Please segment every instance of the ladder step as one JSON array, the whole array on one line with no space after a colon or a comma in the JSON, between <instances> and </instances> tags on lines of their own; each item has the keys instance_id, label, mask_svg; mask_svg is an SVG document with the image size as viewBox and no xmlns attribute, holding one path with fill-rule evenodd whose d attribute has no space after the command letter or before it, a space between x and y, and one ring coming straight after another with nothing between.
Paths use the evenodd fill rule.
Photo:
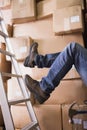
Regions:
<instances>
[{"instance_id":1,"label":"ladder step","mask_svg":"<svg viewBox=\"0 0 87 130\"><path fill-rule=\"evenodd\" d=\"M14 105L20 103L26 102L30 100L30 98L26 98L28 99L21 99L13 100L9 101L9 105Z\"/></svg>"},{"instance_id":2,"label":"ladder step","mask_svg":"<svg viewBox=\"0 0 87 130\"><path fill-rule=\"evenodd\" d=\"M20 75L9 73L1 72L2 76L13 77L17 77L22 78L22 75Z\"/></svg>"},{"instance_id":3,"label":"ladder step","mask_svg":"<svg viewBox=\"0 0 87 130\"><path fill-rule=\"evenodd\" d=\"M32 122L28 124L21 129L22 130L31 130L35 128L39 125L37 122Z\"/></svg>"},{"instance_id":4,"label":"ladder step","mask_svg":"<svg viewBox=\"0 0 87 130\"><path fill-rule=\"evenodd\" d=\"M13 54L14 54L13 50L11 46L9 37L8 32L5 26L4 20L5 19L1 17L3 16L1 11L0 9L0 23L1 27L0 30L0 34L4 39L9 52L5 51L6 50L2 51L0 48L1 53L5 54L6 55L10 56L12 65L14 66L15 74L10 73L0 72L0 100L1 98L0 102L2 113L4 120L4 122L6 130L15 130L15 125L14 125L15 123L13 119L11 110L10 106L13 105L20 103L23 103L24 101L25 104L30 118L28 119L31 119L31 122L22 128L21 130L40 130L38 122L35 114L33 108L32 104L30 100L30 92L28 92L26 87L22 76L20 72L20 67L19 69L18 63L16 59ZM19 85L19 88L21 92L23 95L24 96L20 99L9 101L8 100L7 96L4 89L3 78L2 76L12 77L16 77Z\"/></svg>"},{"instance_id":5,"label":"ladder step","mask_svg":"<svg viewBox=\"0 0 87 130\"><path fill-rule=\"evenodd\" d=\"M0 30L0 35L4 37L4 38L8 37L8 35L1 31Z\"/></svg>"},{"instance_id":6,"label":"ladder step","mask_svg":"<svg viewBox=\"0 0 87 130\"><path fill-rule=\"evenodd\" d=\"M4 20L2 19L4 18L0 17L0 21Z\"/></svg>"},{"instance_id":7,"label":"ladder step","mask_svg":"<svg viewBox=\"0 0 87 130\"><path fill-rule=\"evenodd\" d=\"M2 54L10 56L15 57L15 55L7 51L3 50L0 48L0 53L4 53Z\"/></svg>"}]
</instances>

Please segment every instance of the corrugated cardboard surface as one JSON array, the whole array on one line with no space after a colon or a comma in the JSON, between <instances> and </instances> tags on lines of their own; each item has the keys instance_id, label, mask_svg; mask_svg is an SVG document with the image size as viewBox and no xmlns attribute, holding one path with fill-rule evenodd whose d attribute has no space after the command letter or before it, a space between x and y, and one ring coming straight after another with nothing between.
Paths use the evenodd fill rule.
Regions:
<instances>
[{"instance_id":1,"label":"corrugated cardboard surface","mask_svg":"<svg viewBox=\"0 0 87 130\"><path fill-rule=\"evenodd\" d=\"M11 0L0 0L0 8L2 9L6 9L10 8L11 4Z\"/></svg>"},{"instance_id":2,"label":"corrugated cardboard surface","mask_svg":"<svg viewBox=\"0 0 87 130\"><path fill-rule=\"evenodd\" d=\"M12 47L17 60L19 61L23 61L25 58L29 53L30 45L32 41L30 37L19 37L15 38L10 38L11 45Z\"/></svg>"},{"instance_id":3,"label":"corrugated cardboard surface","mask_svg":"<svg viewBox=\"0 0 87 130\"><path fill-rule=\"evenodd\" d=\"M23 99L23 94L20 87L16 78L13 77L7 81L8 89L7 90L7 94L8 100L13 100L16 99L14 100L19 99ZM32 94L30 94L30 99L32 104L34 104L35 101ZM25 105L25 103L20 103L20 105ZM25 85L25 87L26 87L26 86Z\"/></svg>"},{"instance_id":4,"label":"corrugated cardboard surface","mask_svg":"<svg viewBox=\"0 0 87 130\"><path fill-rule=\"evenodd\" d=\"M66 105L62 105L62 112L63 126L63 130L72 130L76 129L81 130L87 130L87 114L80 114L73 116L74 125L73 123L73 125L69 123L69 117L68 113L70 105L70 104ZM72 109L79 110L83 110L87 111L87 106L85 105L77 105L79 104L75 105L76 106L72 107Z\"/></svg>"},{"instance_id":5,"label":"corrugated cardboard surface","mask_svg":"<svg viewBox=\"0 0 87 130\"><path fill-rule=\"evenodd\" d=\"M35 112L41 128L41 130L49 130L47 129L54 130L52 129L57 130L59 129L60 130L62 129L61 126L61 106L59 105L34 105L33 107ZM30 122L30 117L29 119L28 114L25 106L14 106L11 108L13 117L15 124L16 128L21 128L26 124Z\"/></svg>"},{"instance_id":6,"label":"corrugated cardboard surface","mask_svg":"<svg viewBox=\"0 0 87 130\"><path fill-rule=\"evenodd\" d=\"M56 10L53 15L53 27L54 33L59 35L60 34L65 34L75 32L83 32L84 28L83 30L82 14L82 11L81 6L77 5L79 6L74 6L61 9Z\"/></svg>"},{"instance_id":7,"label":"corrugated cardboard surface","mask_svg":"<svg viewBox=\"0 0 87 130\"><path fill-rule=\"evenodd\" d=\"M81 0L43 0L45 1L41 1L37 3L37 19L45 18L53 14L53 12L57 9L68 7L76 5L81 5L82 6L83 5L83 1Z\"/></svg>"},{"instance_id":8,"label":"corrugated cardboard surface","mask_svg":"<svg viewBox=\"0 0 87 130\"><path fill-rule=\"evenodd\" d=\"M43 104L68 104L74 102L72 101L76 101L80 104L82 104L83 100L86 100L87 98L87 88L84 84L81 79L76 80L78 79L73 79L71 80L61 80L60 84L56 87L54 91L52 92L50 98Z\"/></svg>"},{"instance_id":9,"label":"corrugated cardboard surface","mask_svg":"<svg viewBox=\"0 0 87 130\"><path fill-rule=\"evenodd\" d=\"M53 37L54 37L53 28L53 24L52 19L53 21L52 17L38 21L32 22L21 24L17 24L13 26L14 31L13 34L14 37L23 36L29 36L33 39L38 38L45 38L50 37L48 38Z\"/></svg>"},{"instance_id":10,"label":"corrugated cardboard surface","mask_svg":"<svg viewBox=\"0 0 87 130\"><path fill-rule=\"evenodd\" d=\"M6 60L6 56L4 54L0 53L0 71L2 72L11 73L11 62ZM0 49L5 50L6 50L6 47L4 43L0 43ZM3 76L3 80L5 81L9 79L10 77Z\"/></svg>"},{"instance_id":11,"label":"corrugated cardboard surface","mask_svg":"<svg viewBox=\"0 0 87 130\"><path fill-rule=\"evenodd\" d=\"M45 55L46 54L59 52L63 51L64 48L68 45L70 44L68 43L75 42L76 42L83 46L84 46L84 43L82 33L71 33L73 34L59 36L53 37L49 38L51 37L47 38L38 38L33 40L35 41L39 44L38 49L38 50L40 54L44 54ZM50 46L50 50L49 48Z\"/></svg>"},{"instance_id":12,"label":"corrugated cardboard surface","mask_svg":"<svg viewBox=\"0 0 87 130\"><path fill-rule=\"evenodd\" d=\"M36 8L35 3L36 3L35 0L21 0L23 1L17 0L12 0L12 19L13 23L19 23L28 22L36 19L36 9L35 6Z\"/></svg>"}]
</instances>

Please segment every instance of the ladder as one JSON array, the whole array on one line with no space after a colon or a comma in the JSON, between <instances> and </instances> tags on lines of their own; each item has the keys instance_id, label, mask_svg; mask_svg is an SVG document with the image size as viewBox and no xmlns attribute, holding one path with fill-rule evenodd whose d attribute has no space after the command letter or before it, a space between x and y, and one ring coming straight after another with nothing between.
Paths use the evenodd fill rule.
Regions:
<instances>
[{"instance_id":1,"label":"ladder","mask_svg":"<svg viewBox=\"0 0 87 130\"><path fill-rule=\"evenodd\" d=\"M11 62L14 68L15 72L15 74L6 73L4 72L0 72L0 94L1 108L3 116L5 127L6 130L15 130L15 128L12 116L10 107L12 106L10 105L16 105L14 104L25 102L25 104L27 108L31 122L22 128L21 130L40 130L40 127L34 111L33 108L32 104L30 100L30 93L31 92L27 91L27 88L24 82L24 80L21 74L20 69L19 67L12 48L11 46L10 39L8 36L8 33L6 29L4 20L2 16L2 12L0 12L0 23L1 29L0 34L3 38L4 36L4 38L6 45L7 49L8 47L8 51L2 50L0 48L0 53L4 53L2 54L9 56L11 58ZM4 85L2 76L16 77L19 84L20 89L21 89L23 95L23 99L18 100L8 101L4 88Z\"/></svg>"}]
</instances>

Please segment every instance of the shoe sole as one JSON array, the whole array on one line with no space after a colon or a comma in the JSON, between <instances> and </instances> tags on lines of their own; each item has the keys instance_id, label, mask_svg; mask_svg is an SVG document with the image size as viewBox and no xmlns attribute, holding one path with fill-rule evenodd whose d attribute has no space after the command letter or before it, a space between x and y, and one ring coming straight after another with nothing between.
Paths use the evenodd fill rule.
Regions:
<instances>
[{"instance_id":1,"label":"shoe sole","mask_svg":"<svg viewBox=\"0 0 87 130\"><path fill-rule=\"evenodd\" d=\"M50 96L48 96L45 98L38 94L38 92L37 92L33 89L31 88L33 87L29 87L29 82L28 84L27 80L25 76L25 83L27 87L34 96L36 100L37 98L37 101L41 104L45 102Z\"/></svg>"},{"instance_id":2,"label":"shoe sole","mask_svg":"<svg viewBox=\"0 0 87 130\"><path fill-rule=\"evenodd\" d=\"M43 104L49 97L49 95L46 99L39 95L38 94L37 92L32 89L33 88L28 87L28 88L30 91L30 93L31 91L34 96L36 100L37 98L37 101L41 104Z\"/></svg>"}]
</instances>

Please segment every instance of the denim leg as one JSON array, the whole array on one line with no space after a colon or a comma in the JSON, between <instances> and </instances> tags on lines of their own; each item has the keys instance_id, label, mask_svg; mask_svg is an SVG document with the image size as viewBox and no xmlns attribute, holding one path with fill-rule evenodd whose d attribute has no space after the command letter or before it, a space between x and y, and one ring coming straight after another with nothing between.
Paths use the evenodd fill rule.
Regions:
<instances>
[{"instance_id":1,"label":"denim leg","mask_svg":"<svg viewBox=\"0 0 87 130\"><path fill-rule=\"evenodd\" d=\"M35 59L35 65L39 68L43 68L44 67L49 68L52 64L56 58L60 53L60 52L51 54L41 55L37 55Z\"/></svg>"},{"instance_id":2,"label":"denim leg","mask_svg":"<svg viewBox=\"0 0 87 130\"><path fill-rule=\"evenodd\" d=\"M75 55L74 59L75 57L74 62L74 64L77 71L80 75L82 79L86 86L87 86L87 49L82 47L82 46L76 44Z\"/></svg>"},{"instance_id":3,"label":"denim leg","mask_svg":"<svg viewBox=\"0 0 87 130\"><path fill-rule=\"evenodd\" d=\"M42 78L41 82L40 80L40 85L41 89L47 92L47 93L51 93L60 82L60 81L66 74L71 68L73 64L74 64L77 70L81 76L82 78L86 83L87 84L86 78L87 76L87 50L79 45L79 44L72 42L74 43L71 43L67 46L66 47L55 60L50 69L47 76Z\"/></svg>"}]
</instances>

